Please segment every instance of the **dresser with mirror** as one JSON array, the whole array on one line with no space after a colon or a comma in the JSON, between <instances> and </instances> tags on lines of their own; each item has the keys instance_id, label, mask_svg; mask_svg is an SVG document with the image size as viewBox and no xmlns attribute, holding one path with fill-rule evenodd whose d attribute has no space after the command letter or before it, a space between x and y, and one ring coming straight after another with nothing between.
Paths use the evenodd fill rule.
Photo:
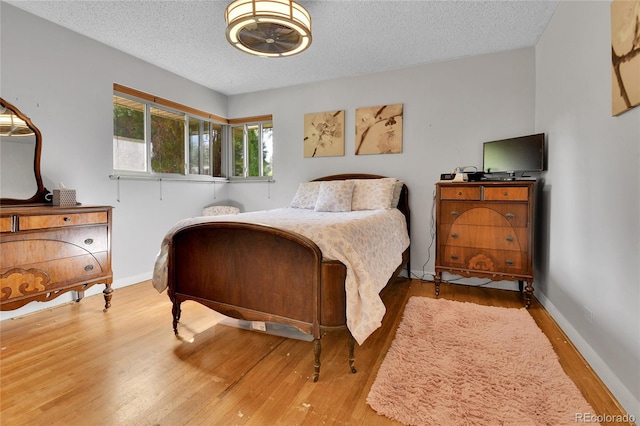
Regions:
<instances>
[{"instance_id":1,"label":"dresser with mirror","mask_svg":"<svg viewBox=\"0 0 640 426\"><path fill-rule=\"evenodd\" d=\"M51 204L51 195L43 185L40 167L42 136L38 128L15 106L0 98L0 310L4 311L16 309L35 301L48 301L70 291L75 292L77 302L83 298L85 290L96 284L104 284L105 311L110 307L112 295L111 243L112 221L112 208L108 206L85 206L78 203L64 206Z\"/></svg>"}]
</instances>

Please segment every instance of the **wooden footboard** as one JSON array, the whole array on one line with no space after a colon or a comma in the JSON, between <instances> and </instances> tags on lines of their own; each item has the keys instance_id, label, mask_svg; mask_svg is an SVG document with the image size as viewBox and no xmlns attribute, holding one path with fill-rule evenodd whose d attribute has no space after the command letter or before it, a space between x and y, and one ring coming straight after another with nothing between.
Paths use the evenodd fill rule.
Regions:
<instances>
[{"instance_id":1,"label":"wooden footboard","mask_svg":"<svg viewBox=\"0 0 640 426\"><path fill-rule=\"evenodd\" d=\"M346 276L346 269L341 262L330 261L323 264L321 251L315 243L302 235L263 225L234 222L212 222L185 227L174 235L169 252L168 277L168 293L173 305L173 327L176 334L181 312L181 301L194 300L224 315L241 320L271 322L291 325L314 338L314 382L319 379L321 326L334 327L346 325L344 280ZM353 342L350 342L350 368L355 372L353 365Z\"/></svg>"},{"instance_id":2,"label":"wooden footboard","mask_svg":"<svg viewBox=\"0 0 640 426\"><path fill-rule=\"evenodd\" d=\"M168 251L168 293L173 305L173 328L177 335L182 301L194 300L224 315L241 320L279 323L293 326L314 339L314 381L318 381L320 365L320 339L323 329L346 327L346 305L345 282L347 271L345 265L335 260L323 260L319 247L311 240L303 235L269 226L238 222L219 222L215 221L186 226L174 234ZM409 226L408 191L404 185L398 208L404 213ZM365 179L383 177L375 175L337 175L320 180L352 179L356 178ZM353 373L354 338L349 336L349 365ZM409 248L403 254L403 261L394 276L409 262Z\"/></svg>"},{"instance_id":3,"label":"wooden footboard","mask_svg":"<svg viewBox=\"0 0 640 426\"><path fill-rule=\"evenodd\" d=\"M322 254L315 243L301 235L262 225L232 222L214 222L190 226L180 231L174 236L169 255L169 294L178 312L180 303L185 300L194 300L229 317L252 321L278 322L291 325L316 339L320 339L320 287ZM174 317L174 330L176 330L179 313Z\"/></svg>"}]
</instances>

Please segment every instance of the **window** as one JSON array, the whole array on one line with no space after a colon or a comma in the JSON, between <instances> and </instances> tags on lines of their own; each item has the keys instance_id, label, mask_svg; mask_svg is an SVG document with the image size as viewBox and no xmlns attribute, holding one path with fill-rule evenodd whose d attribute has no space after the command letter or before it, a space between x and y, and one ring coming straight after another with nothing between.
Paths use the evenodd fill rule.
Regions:
<instances>
[{"instance_id":1,"label":"window","mask_svg":"<svg viewBox=\"0 0 640 426\"><path fill-rule=\"evenodd\" d=\"M271 115L232 120L233 124L229 124L229 120L122 86L114 84L113 107L113 169L118 176L151 177L163 177L198 180L228 177L237 180L264 180L273 176L273 128Z\"/></svg>"},{"instance_id":2,"label":"window","mask_svg":"<svg viewBox=\"0 0 640 426\"><path fill-rule=\"evenodd\" d=\"M232 153L232 176L238 178L253 179L258 178L262 180L273 176L273 126L271 121L259 122L231 125Z\"/></svg>"}]
</instances>

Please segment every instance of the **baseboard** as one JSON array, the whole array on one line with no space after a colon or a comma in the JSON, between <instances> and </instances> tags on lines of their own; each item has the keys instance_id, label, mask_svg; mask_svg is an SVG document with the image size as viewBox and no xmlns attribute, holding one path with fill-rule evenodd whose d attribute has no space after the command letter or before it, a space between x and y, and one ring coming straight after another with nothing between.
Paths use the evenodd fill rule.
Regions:
<instances>
[{"instance_id":1,"label":"baseboard","mask_svg":"<svg viewBox=\"0 0 640 426\"><path fill-rule=\"evenodd\" d=\"M148 272L144 273L133 276L127 277L123 279L114 280L113 285L112 283L112 288L119 288L128 286L141 283L142 282L147 281L152 279L153 274L152 270Z\"/></svg>"},{"instance_id":2,"label":"baseboard","mask_svg":"<svg viewBox=\"0 0 640 426\"><path fill-rule=\"evenodd\" d=\"M582 337L545 295L538 291L534 294L536 298L543 306L566 335L594 371L604 383L622 407L628 414L640 419L640 403L615 374L586 341Z\"/></svg>"}]
</instances>

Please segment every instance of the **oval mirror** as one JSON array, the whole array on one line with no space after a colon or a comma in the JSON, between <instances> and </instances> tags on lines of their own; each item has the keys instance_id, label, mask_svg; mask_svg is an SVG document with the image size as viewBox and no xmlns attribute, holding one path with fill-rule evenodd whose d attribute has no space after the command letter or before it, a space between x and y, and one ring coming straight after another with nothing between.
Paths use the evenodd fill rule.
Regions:
<instances>
[{"instance_id":1,"label":"oval mirror","mask_svg":"<svg viewBox=\"0 0 640 426\"><path fill-rule=\"evenodd\" d=\"M44 188L40 172L40 160L42 139L40 131L33 124L30 119L14 106L0 97L0 204L12 204L45 203L45 195L49 192Z\"/></svg>"}]
</instances>

